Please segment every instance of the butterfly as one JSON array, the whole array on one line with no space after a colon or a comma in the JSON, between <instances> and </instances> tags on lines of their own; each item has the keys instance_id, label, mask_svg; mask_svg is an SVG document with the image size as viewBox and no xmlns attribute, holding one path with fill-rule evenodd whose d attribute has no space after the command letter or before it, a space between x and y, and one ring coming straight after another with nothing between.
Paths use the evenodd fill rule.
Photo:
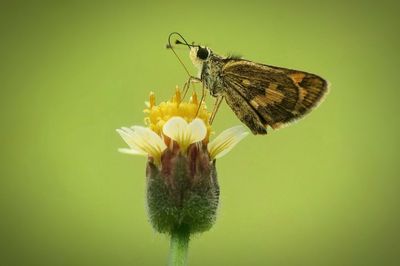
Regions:
<instances>
[{"instance_id":1,"label":"butterfly","mask_svg":"<svg viewBox=\"0 0 400 266\"><path fill-rule=\"evenodd\" d=\"M216 54L208 47L188 43L178 32L172 32L169 37L167 47L172 48L170 40L172 35L178 35L184 42L176 40L174 44L183 44L188 46L190 50L189 56L193 64L199 70L198 77L191 76L186 84L187 88L193 82L201 82L204 86L217 101L211 118L212 121L219 106L224 99L228 105L240 120L255 134L267 134L267 127L277 129L306 115L319 103L328 90L328 84L326 80L317 75L302 71L262 64L234 56L226 57ZM179 61L183 64L177 55L173 50Z\"/></svg>"}]
</instances>

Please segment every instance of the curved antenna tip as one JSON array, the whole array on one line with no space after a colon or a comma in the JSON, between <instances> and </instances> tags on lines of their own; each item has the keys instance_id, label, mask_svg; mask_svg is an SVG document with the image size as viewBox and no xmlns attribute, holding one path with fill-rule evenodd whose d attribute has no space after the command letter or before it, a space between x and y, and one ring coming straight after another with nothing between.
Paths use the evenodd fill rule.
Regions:
<instances>
[{"instance_id":1,"label":"curved antenna tip","mask_svg":"<svg viewBox=\"0 0 400 266\"><path fill-rule=\"evenodd\" d=\"M172 35L176 34L177 35L185 42L183 43L177 39L175 42L175 44L186 44L190 50L191 47L190 46L180 33L176 32L173 32L169 34L168 39L168 44L166 46L167 49L172 49L170 50L174 53L178 60L181 64L185 70L188 75L191 76L190 73L183 62L177 54L174 49L171 43L171 39Z\"/></svg>"}]
</instances>

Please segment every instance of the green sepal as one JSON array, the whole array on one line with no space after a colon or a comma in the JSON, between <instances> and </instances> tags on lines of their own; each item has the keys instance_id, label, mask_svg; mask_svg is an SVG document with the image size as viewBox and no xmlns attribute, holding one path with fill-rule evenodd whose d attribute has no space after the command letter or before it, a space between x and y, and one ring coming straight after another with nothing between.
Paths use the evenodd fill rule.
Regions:
<instances>
[{"instance_id":1,"label":"green sepal","mask_svg":"<svg viewBox=\"0 0 400 266\"><path fill-rule=\"evenodd\" d=\"M150 221L154 229L161 233L170 233L177 228L184 226L189 228L190 233L194 233L203 232L209 230L215 222L219 199L219 190L215 161L211 161L206 148L202 145L192 145L185 154L175 151L166 150L162 157L161 167L157 167L151 160L148 161L146 174L147 176L147 198L148 210Z\"/></svg>"}]
</instances>

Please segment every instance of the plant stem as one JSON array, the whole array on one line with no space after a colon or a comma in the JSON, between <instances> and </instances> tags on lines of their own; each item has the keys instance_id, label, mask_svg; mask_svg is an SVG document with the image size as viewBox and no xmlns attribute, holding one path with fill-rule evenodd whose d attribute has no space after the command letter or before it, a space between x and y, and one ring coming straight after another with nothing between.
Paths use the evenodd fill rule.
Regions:
<instances>
[{"instance_id":1,"label":"plant stem","mask_svg":"<svg viewBox=\"0 0 400 266\"><path fill-rule=\"evenodd\" d=\"M189 231L189 228L186 226L183 225L178 228L172 231L171 234L170 247L170 251L169 266L185 266L187 261L187 257L190 234Z\"/></svg>"}]
</instances>

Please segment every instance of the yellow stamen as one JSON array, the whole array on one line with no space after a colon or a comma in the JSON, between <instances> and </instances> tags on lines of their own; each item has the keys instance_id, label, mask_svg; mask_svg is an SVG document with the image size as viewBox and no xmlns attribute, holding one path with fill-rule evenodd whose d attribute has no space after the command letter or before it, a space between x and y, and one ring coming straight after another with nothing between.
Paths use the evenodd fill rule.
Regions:
<instances>
[{"instance_id":1,"label":"yellow stamen","mask_svg":"<svg viewBox=\"0 0 400 266\"><path fill-rule=\"evenodd\" d=\"M150 92L149 101L149 107L150 109L154 106L156 105L155 99L155 95L154 92Z\"/></svg>"},{"instance_id":2,"label":"yellow stamen","mask_svg":"<svg viewBox=\"0 0 400 266\"><path fill-rule=\"evenodd\" d=\"M181 102L181 95L180 91L178 87L177 86L175 90L175 94L172 98L172 102L176 102L179 105Z\"/></svg>"},{"instance_id":3,"label":"yellow stamen","mask_svg":"<svg viewBox=\"0 0 400 266\"><path fill-rule=\"evenodd\" d=\"M197 95L194 91L192 94L191 100L190 98L190 102L196 105L198 105L198 100Z\"/></svg>"}]
</instances>

